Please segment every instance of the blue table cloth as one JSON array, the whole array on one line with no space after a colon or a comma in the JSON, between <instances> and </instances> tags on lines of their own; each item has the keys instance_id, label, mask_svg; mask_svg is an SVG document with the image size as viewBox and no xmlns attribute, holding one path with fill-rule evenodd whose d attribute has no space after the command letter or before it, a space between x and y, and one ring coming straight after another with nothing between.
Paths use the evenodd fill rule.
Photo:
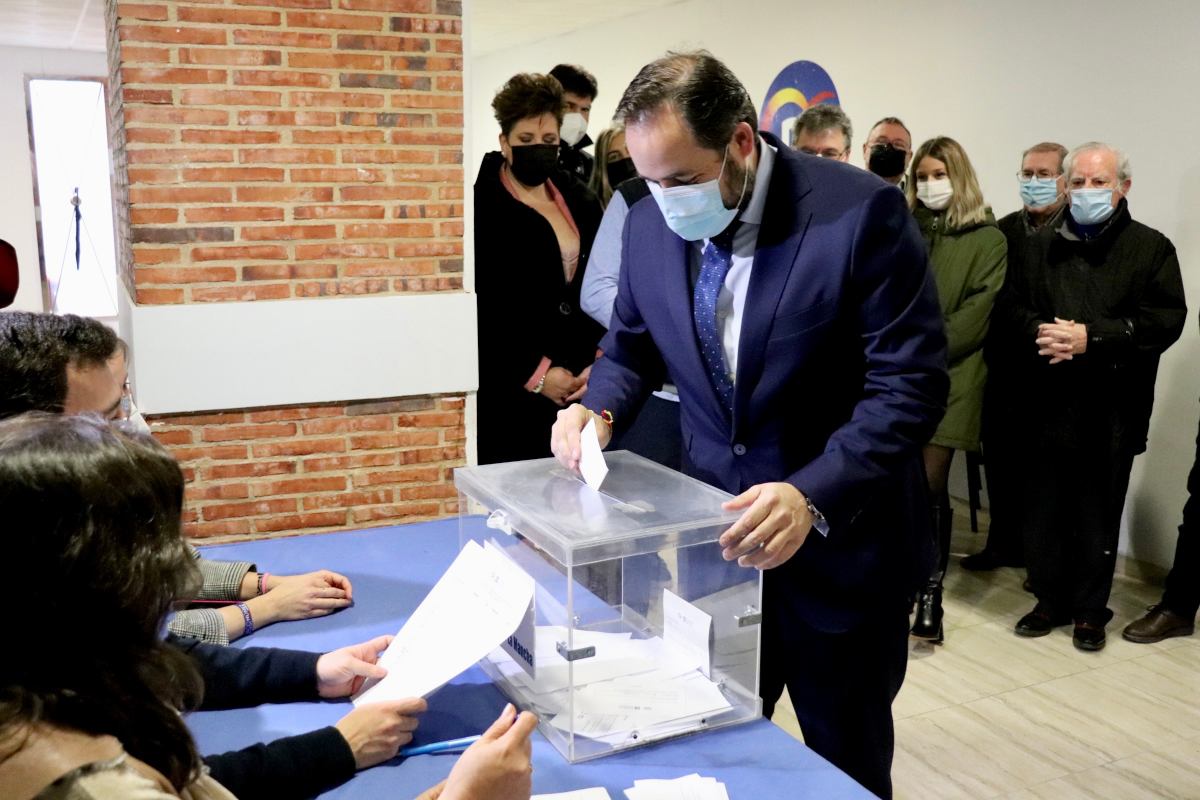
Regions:
<instances>
[{"instance_id":1,"label":"blue table cloth","mask_svg":"<svg viewBox=\"0 0 1200 800\"><path fill-rule=\"evenodd\" d=\"M353 584L354 606L328 617L277 624L236 642L235 647L274 647L325 652L385 634L394 634L453 560L459 548L458 521L448 520L352 532L312 535L202 548L206 558L253 561L261 571L291 575L325 568L345 574ZM580 764L570 765L540 734L533 735L534 793L549 793L596 786L606 787L615 800L638 778L674 778L695 772L724 781L732 800L762 800L785 797L859 800L873 796L849 777L771 723L763 721L689 736ZM348 701L266 705L248 709L192 713L187 719L202 753L219 753L333 724L352 708ZM477 666L432 695L413 743L417 745L479 733L498 715L506 700ZM328 798L410 798L447 777L457 754L399 758L357 774L352 781L322 796Z\"/></svg>"}]
</instances>

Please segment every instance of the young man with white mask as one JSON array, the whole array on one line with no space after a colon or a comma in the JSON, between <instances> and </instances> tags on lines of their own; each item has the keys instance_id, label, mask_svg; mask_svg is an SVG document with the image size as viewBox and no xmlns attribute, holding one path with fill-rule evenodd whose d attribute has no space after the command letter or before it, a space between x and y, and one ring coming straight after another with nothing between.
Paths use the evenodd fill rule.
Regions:
<instances>
[{"instance_id":1,"label":"young man with white mask","mask_svg":"<svg viewBox=\"0 0 1200 800\"><path fill-rule=\"evenodd\" d=\"M587 133L592 105L598 93L598 84L595 77L580 65L559 64L548 73L558 80L563 88L564 112L560 132L559 166L562 170L586 185L590 182L594 165L593 156L583 150L594 142Z\"/></svg>"}]
</instances>

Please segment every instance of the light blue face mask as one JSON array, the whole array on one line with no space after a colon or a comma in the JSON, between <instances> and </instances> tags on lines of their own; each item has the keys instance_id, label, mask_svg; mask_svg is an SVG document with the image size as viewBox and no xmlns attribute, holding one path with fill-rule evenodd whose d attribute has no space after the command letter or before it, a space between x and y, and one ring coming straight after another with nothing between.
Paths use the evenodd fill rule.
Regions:
<instances>
[{"instance_id":1,"label":"light blue face mask","mask_svg":"<svg viewBox=\"0 0 1200 800\"><path fill-rule=\"evenodd\" d=\"M1107 188L1094 188L1092 189L1074 189L1070 191L1071 213L1076 222L1083 225L1095 225L1103 222L1109 218L1115 210L1112 204L1113 189Z\"/></svg>"},{"instance_id":2,"label":"light blue face mask","mask_svg":"<svg viewBox=\"0 0 1200 800\"><path fill-rule=\"evenodd\" d=\"M1025 206L1031 208L1042 208L1052 204L1059 198L1058 183L1056 178L1039 178L1035 177L1019 185L1020 195Z\"/></svg>"},{"instance_id":3,"label":"light blue face mask","mask_svg":"<svg viewBox=\"0 0 1200 800\"><path fill-rule=\"evenodd\" d=\"M748 183L749 166L746 171L741 195L735 208L726 208L720 190L720 181L729 156L727 148L720 172L716 179L699 184L664 188L654 181L647 181L647 185L658 205L668 226L681 238L690 241L698 241L714 237L726 229L736 216Z\"/></svg>"}]
</instances>

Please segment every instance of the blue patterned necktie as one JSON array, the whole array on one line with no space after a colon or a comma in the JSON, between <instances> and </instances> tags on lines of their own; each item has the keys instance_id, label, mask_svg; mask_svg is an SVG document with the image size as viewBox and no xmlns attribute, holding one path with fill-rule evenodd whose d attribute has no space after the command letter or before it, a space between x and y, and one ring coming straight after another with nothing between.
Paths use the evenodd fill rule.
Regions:
<instances>
[{"instance_id":1,"label":"blue patterned necktie","mask_svg":"<svg viewBox=\"0 0 1200 800\"><path fill-rule=\"evenodd\" d=\"M733 237L738 225L735 220L725 231L709 240L703 251L701 267L693 290L693 314L701 355L712 384L727 411L732 411L734 391L733 383L728 373L717 315L717 307L720 291L732 264L732 251Z\"/></svg>"}]
</instances>

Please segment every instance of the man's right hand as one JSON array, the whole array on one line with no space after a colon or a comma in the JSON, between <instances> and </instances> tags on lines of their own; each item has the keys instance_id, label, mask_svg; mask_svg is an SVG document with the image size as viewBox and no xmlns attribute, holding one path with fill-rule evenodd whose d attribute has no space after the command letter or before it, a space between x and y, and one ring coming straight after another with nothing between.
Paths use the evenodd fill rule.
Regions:
<instances>
[{"instance_id":1,"label":"man's right hand","mask_svg":"<svg viewBox=\"0 0 1200 800\"><path fill-rule=\"evenodd\" d=\"M479 740L466 750L453 767L446 781L420 797L442 800L529 800L532 788L531 735L537 725L537 717L527 711L519 715L510 703Z\"/></svg>"},{"instance_id":2,"label":"man's right hand","mask_svg":"<svg viewBox=\"0 0 1200 800\"><path fill-rule=\"evenodd\" d=\"M569 469L577 470L581 456L580 434L591 418L596 418L598 439L601 447L605 447L611 438L612 433L610 425L581 404L574 404L558 412L557 419L551 430L551 451L561 464Z\"/></svg>"},{"instance_id":3,"label":"man's right hand","mask_svg":"<svg viewBox=\"0 0 1200 800\"><path fill-rule=\"evenodd\" d=\"M353 752L357 770L365 769L394 758L400 748L412 740L412 733L418 726L417 716L427 710L426 702L420 698L408 698L402 700L365 704L353 710L334 725L345 739Z\"/></svg>"}]
</instances>

